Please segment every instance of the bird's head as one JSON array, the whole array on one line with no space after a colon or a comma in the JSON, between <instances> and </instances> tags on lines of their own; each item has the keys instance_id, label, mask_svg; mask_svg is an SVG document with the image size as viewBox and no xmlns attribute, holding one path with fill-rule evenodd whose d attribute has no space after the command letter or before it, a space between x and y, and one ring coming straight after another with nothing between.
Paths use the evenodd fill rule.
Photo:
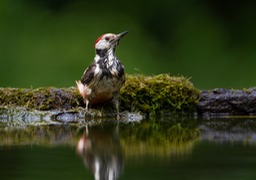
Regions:
<instances>
[{"instance_id":1,"label":"bird's head","mask_svg":"<svg viewBox=\"0 0 256 180\"><path fill-rule=\"evenodd\" d=\"M117 34L110 33L104 34L98 38L95 42L95 45L94 46L96 50L107 50L112 49L114 50L118 44L120 39L125 35L129 32L128 31L124 31L124 32Z\"/></svg>"}]
</instances>

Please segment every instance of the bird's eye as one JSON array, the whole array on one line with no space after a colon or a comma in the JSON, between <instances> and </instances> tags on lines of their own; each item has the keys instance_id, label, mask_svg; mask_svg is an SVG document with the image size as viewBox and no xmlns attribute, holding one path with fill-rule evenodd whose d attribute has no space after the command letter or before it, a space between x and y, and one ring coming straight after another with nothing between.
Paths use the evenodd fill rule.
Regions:
<instances>
[{"instance_id":1,"label":"bird's eye","mask_svg":"<svg viewBox=\"0 0 256 180\"><path fill-rule=\"evenodd\" d=\"M109 37L105 37L105 40L108 41L109 41L110 38Z\"/></svg>"}]
</instances>

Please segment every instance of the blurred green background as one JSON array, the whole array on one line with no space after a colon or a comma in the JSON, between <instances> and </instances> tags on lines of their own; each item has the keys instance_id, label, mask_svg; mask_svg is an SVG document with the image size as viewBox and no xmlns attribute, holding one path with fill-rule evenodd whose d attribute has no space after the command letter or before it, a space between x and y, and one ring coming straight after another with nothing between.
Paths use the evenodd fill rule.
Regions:
<instances>
[{"instance_id":1,"label":"blurred green background","mask_svg":"<svg viewBox=\"0 0 256 180\"><path fill-rule=\"evenodd\" d=\"M85 68L94 60L94 41L101 35L108 32L118 33L126 30L130 31L128 35L122 39L116 53L124 64L128 74L140 74L153 75L161 73L169 73L173 75L183 75L190 78L196 87L202 89L207 89L219 87L230 88L245 88L255 86L256 74L256 1L208 0L143 0L131 1L95 0L80 1L76 0L0 0L0 87L17 87L34 88L44 86L67 87L75 85L75 80L80 79Z\"/></svg>"}]
</instances>

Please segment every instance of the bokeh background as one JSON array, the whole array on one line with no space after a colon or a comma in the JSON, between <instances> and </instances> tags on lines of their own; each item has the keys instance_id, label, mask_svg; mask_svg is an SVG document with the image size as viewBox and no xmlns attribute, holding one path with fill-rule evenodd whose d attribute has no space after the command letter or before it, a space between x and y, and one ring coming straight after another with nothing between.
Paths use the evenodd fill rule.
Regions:
<instances>
[{"instance_id":1,"label":"bokeh background","mask_svg":"<svg viewBox=\"0 0 256 180\"><path fill-rule=\"evenodd\" d=\"M126 30L130 31L128 35L122 39L116 53L124 64L128 74L139 74L153 75L161 73L168 73L172 75L183 75L190 78L196 87L202 89L209 89L218 87L231 88L247 88L256 86L256 1L250 0L241 1L227 0L138 0L134 1L94 0L0 0L0 87L15 87L34 88L44 86L67 87L75 85L75 80L80 79L85 68L94 60L94 41L101 35L108 32L118 33Z\"/></svg>"}]
</instances>

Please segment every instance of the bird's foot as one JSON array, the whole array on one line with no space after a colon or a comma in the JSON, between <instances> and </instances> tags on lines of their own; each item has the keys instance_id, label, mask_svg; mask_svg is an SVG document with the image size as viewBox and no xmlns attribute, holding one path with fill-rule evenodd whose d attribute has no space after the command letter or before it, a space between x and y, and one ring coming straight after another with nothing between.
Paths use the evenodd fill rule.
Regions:
<instances>
[{"instance_id":1,"label":"bird's foot","mask_svg":"<svg viewBox=\"0 0 256 180\"><path fill-rule=\"evenodd\" d=\"M117 120L120 120L120 117L119 112L116 117Z\"/></svg>"}]
</instances>

